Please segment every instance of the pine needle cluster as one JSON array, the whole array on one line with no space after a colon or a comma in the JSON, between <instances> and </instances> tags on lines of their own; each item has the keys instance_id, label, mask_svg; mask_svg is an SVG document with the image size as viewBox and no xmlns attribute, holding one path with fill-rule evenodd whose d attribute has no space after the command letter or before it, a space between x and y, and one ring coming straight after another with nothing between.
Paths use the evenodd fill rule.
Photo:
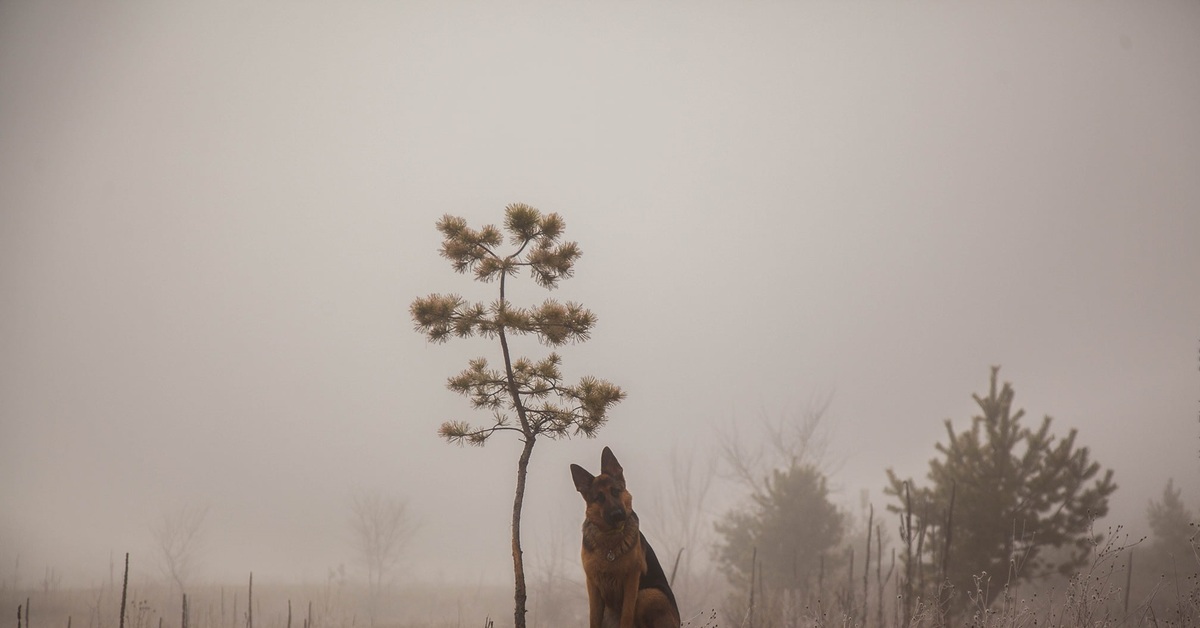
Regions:
<instances>
[{"instance_id":1,"label":"pine needle cluster","mask_svg":"<svg viewBox=\"0 0 1200 628\"><path fill-rule=\"evenodd\" d=\"M526 269L538 285L552 290L561 280L573 276L574 265L582 253L576 242L560 242L565 224L557 213L544 214L525 204L513 204L506 207L504 228L513 251L501 252L505 236L494 224L472 230L463 218L446 215L436 225L444 238L440 252L458 273L471 273L478 282L500 281L500 297L490 303L470 302L456 294L434 294L416 299L409 308L417 330L433 342L476 336L502 340L503 369L491 367L486 357L472 359L466 369L448 380L448 388L468 398L474 408L491 412L492 423L478 428L464 421L447 421L438 431L449 442L481 446L497 431L515 431L530 439L542 434L548 437L591 436L606 422L608 408L624 398L624 392L612 383L587 375L574 384L566 382L561 371L561 357L555 352L540 360L510 357L506 340L513 335L533 336L544 345L554 347L587 340L597 320L593 313L578 303L547 300L531 309L515 306L505 298L505 281Z\"/></svg>"}]
</instances>

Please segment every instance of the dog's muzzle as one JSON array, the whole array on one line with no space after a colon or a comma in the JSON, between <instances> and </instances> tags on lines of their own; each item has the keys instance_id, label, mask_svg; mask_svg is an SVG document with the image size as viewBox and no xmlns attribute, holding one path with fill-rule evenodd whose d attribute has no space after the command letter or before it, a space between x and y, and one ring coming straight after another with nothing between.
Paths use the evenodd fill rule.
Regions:
<instances>
[{"instance_id":1,"label":"dog's muzzle","mask_svg":"<svg viewBox=\"0 0 1200 628\"><path fill-rule=\"evenodd\" d=\"M605 516L606 522L611 526L618 526L624 523L628 519L628 515L624 508L615 508L606 511Z\"/></svg>"}]
</instances>

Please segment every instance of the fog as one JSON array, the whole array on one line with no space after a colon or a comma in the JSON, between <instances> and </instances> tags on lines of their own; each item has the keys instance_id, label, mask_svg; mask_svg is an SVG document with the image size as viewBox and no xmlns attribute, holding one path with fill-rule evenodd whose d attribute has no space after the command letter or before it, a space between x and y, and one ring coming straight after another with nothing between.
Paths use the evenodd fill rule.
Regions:
<instances>
[{"instance_id":1,"label":"fog","mask_svg":"<svg viewBox=\"0 0 1200 628\"><path fill-rule=\"evenodd\" d=\"M1200 3L672 3L603 5L447 3L112 4L0 3L0 573L30 582L51 568L79 586L108 578L111 557L131 551L136 568L155 575L152 523L188 505L208 506L197 576L209 581L319 581L340 564L357 570L347 522L353 490L404 498L419 527L403 559L402 581L504 583L511 575L509 525L518 441L500 434L484 449L448 446L435 435L442 420L480 418L444 384L475 355L497 359L497 346L479 338L432 345L412 329L408 303L434 291L492 300L494 286L476 284L439 257L435 220L449 212L478 225L500 222L508 202L560 213L584 253L573 277L550 295L523 277L510 288L514 301L577 300L600 317L590 342L561 349L568 377L594 373L629 392L595 440L539 441L530 470L525 536L534 554L556 530L571 536L583 514L566 466L575 461L595 471L605 444L622 458L637 508L652 512L672 448L715 466L720 432L733 423L749 437L762 417L787 416L828 400L826 464L838 503L854 511L863 497L883 509L886 468L921 479L948 417L965 426L995 364L1033 422L1048 414L1117 475L1110 520L1144 531L1146 506L1171 476L1196 505L1200 406ZM737 501L736 485L718 478L710 515ZM517 351L539 357L548 350L526 341Z\"/></svg>"}]
</instances>

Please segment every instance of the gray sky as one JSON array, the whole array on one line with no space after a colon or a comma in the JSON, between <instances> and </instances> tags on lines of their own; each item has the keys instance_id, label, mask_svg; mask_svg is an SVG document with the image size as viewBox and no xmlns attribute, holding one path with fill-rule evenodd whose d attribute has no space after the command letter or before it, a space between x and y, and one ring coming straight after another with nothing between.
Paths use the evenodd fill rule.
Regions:
<instances>
[{"instance_id":1,"label":"gray sky","mask_svg":"<svg viewBox=\"0 0 1200 628\"><path fill-rule=\"evenodd\" d=\"M469 417L467 402L444 389L445 378L495 347L479 339L431 346L412 330L406 307L415 297L439 290L492 299L437 256L436 218L451 212L477 225L500 221L504 205L518 200L561 215L585 252L575 276L550 297L583 301L601 319L591 342L562 350L568 374L610 378L630 393L597 441L541 442L535 452L527 509L530 534L576 525L580 507L565 465L577 461L594 470L604 443L618 451L639 504L648 500L672 445L708 452L720 425L793 410L827 394L839 500L852 507L864 488L881 508L885 467L920 477L948 418L965 425L995 363L1034 422L1047 413L1117 472L1119 523L1142 528L1145 505L1172 476L1195 504L1200 400L1200 2L1156 3L644 3L616 5L447 3L114 5L5 2L0 11L0 566L20 561L26 579L51 566L81 584L107 576L109 555L130 551L149 570L150 524L162 511L209 504L202 572L212 578L322 579L329 567L351 562L346 526L348 494L356 487L406 497L422 526L408 557L434 578L501 581L509 576L508 524L517 442L500 438L483 450L450 448L434 436L441 420ZM547 294L523 281L513 299L539 303Z\"/></svg>"}]
</instances>

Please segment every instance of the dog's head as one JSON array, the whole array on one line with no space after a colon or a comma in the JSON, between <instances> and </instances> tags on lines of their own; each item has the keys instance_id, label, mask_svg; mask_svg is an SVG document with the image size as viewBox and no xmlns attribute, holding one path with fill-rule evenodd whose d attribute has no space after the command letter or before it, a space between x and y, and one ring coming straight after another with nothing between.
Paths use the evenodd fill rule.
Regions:
<instances>
[{"instance_id":1,"label":"dog's head","mask_svg":"<svg viewBox=\"0 0 1200 628\"><path fill-rule=\"evenodd\" d=\"M580 466L574 464L570 466L575 486L587 504L587 518L598 523L603 522L608 528L621 528L632 514L632 496L626 489L622 468L609 448L604 447L601 458L601 474L595 477Z\"/></svg>"}]
</instances>

